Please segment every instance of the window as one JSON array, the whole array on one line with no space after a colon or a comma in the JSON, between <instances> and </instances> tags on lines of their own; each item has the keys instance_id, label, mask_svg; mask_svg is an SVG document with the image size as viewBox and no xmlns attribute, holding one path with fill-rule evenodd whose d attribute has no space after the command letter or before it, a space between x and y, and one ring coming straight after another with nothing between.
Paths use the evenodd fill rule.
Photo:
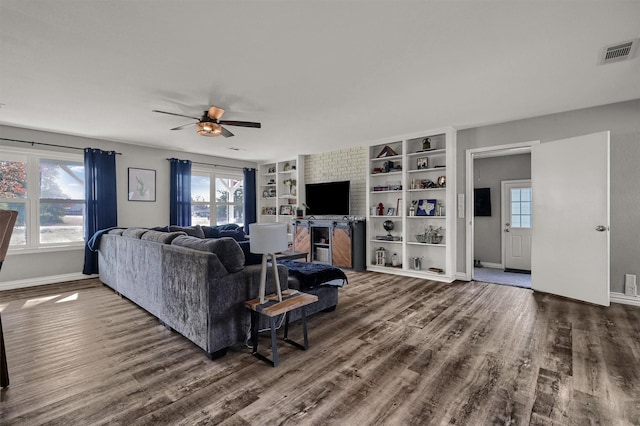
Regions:
<instances>
[{"instance_id":1,"label":"window","mask_svg":"<svg viewBox=\"0 0 640 426\"><path fill-rule=\"evenodd\" d=\"M511 188L511 227L516 228L531 228L531 188Z\"/></svg>"},{"instance_id":2,"label":"window","mask_svg":"<svg viewBox=\"0 0 640 426\"><path fill-rule=\"evenodd\" d=\"M191 185L191 203L192 225L219 225L231 223L242 225L244 221L244 183L242 174L224 173L217 173L200 170L192 170Z\"/></svg>"},{"instance_id":3,"label":"window","mask_svg":"<svg viewBox=\"0 0 640 426\"><path fill-rule=\"evenodd\" d=\"M25 249L64 245L82 245L84 241L84 215L85 211L84 192L84 166L82 156L39 152L9 151L1 150L0 155L0 208L16 210L19 212L10 245L12 249L19 248Z\"/></svg>"}]
</instances>

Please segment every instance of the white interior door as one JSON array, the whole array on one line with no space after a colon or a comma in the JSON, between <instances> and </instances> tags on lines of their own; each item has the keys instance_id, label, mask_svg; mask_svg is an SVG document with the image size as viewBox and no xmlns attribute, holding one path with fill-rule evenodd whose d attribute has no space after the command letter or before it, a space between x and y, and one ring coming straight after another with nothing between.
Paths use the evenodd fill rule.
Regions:
<instances>
[{"instance_id":1,"label":"white interior door","mask_svg":"<svg viewBox=\"0 0 640 426\"><path fill-rule=\"evenodd\" d=\"M531 181L527 180L503 181L501 187L502 212L501 216L503 233L502 239L503 245L503 264L505 269L531 271L532 214L532 196Z\"/></svg>"},{"instance_id":2,"label":"white interior door","mask_svg":"<svg viewBox=\"0 0 640 426\"><path fill-rule=\"evenodd\" d=\"M535 220L532 236L532 288L536 291L546 292L605 306L609 306L609 277L610 261L609 238L609 131L540 144L532 148L532 162L533 216Z\"/></svg>"}]
</instances>

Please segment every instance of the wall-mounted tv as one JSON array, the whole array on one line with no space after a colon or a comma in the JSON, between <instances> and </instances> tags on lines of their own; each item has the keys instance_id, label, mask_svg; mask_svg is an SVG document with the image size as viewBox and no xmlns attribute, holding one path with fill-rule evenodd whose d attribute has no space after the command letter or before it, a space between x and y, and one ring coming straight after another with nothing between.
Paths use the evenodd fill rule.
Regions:
<instances>
[{"instance_id":1,"label":"wall-mounted tv","mask_svg":"<svg viewBox=\"0 0 640 426\"><path fill-rule=\"evenodd\" d=\"M305 185L306 203L307 207L306 214L315 216L328 215L350 215L350 181L336 181L338 182L315 183Z\"/></svg>"}]
</instances>

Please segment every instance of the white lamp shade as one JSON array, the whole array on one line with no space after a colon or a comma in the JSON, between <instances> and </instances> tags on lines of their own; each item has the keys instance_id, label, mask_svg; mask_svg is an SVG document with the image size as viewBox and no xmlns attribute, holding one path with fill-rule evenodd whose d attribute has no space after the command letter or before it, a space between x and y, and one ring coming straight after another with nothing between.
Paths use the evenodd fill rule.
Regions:
<instances>
[{"instance_id":1,"label":"white lamp shade","mask_svg":"<svg viewBox=\"0 0 640 426\"><path fill-rule=\"evenodd\" d=\"M250 246L250 252L261 254L278 253L288 249L287 227L286 223L254 223L249 224Z\"/></svg>"}]
</instances>

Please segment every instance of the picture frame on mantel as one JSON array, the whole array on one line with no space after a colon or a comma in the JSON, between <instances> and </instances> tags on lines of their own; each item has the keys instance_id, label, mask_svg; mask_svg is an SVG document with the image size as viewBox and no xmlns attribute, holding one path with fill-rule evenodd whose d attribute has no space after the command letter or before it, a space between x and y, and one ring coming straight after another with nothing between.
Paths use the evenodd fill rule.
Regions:
<instances>
[{"instance_id":1,"label":"picture frame on mantel","mask_svg":"<svg viewBox=\"0 0 640 426\"><path fill-rule=\"evenodd\" d=\"M128 201L137 201L156 202L156 170L136 168L128 168Z\"/></svg>"}]
</instances>

